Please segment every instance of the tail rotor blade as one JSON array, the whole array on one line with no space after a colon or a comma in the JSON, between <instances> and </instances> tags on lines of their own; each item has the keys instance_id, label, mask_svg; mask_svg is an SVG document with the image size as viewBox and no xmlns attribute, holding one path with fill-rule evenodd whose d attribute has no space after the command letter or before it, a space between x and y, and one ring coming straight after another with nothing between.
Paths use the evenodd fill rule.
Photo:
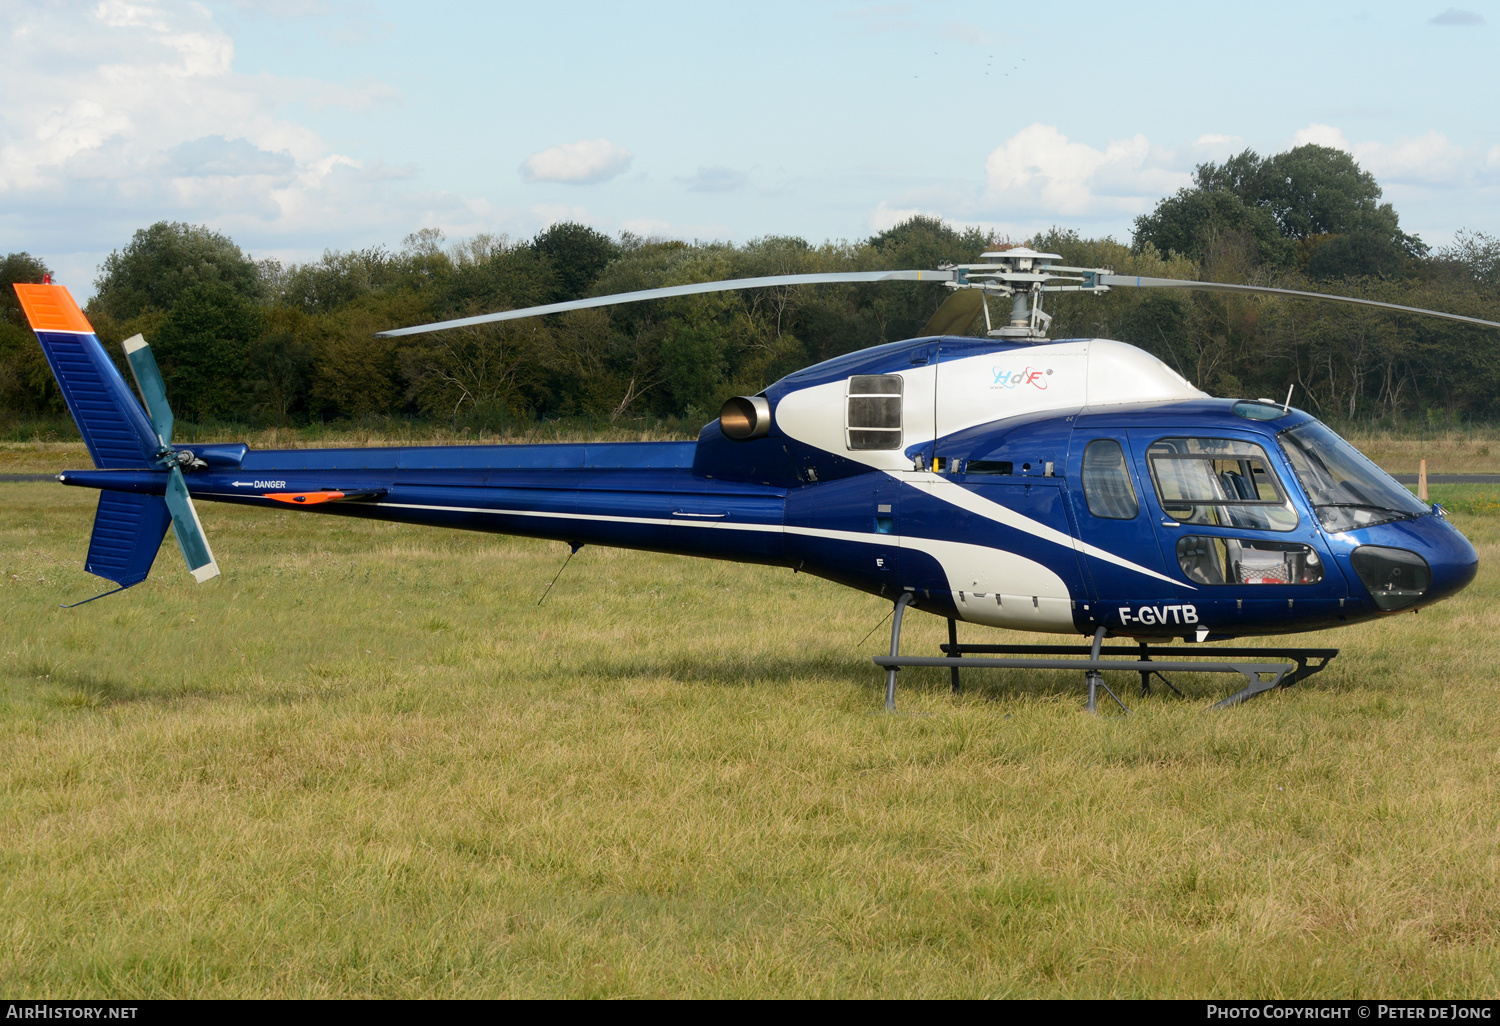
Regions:
<instances>
[{"instance_id":1,"label":"tail rotor blade","mask_svg":"<svg viewBox=\"0 0 1500 1026\"><path fill-rule=\"evenodd\" d=\"M166 502L172 518L174 533L190 571L198 582L202 583L221 574L187 489L182 471L178 466L171 466L169 473L169 479L165 495Z\"/></svg>"},{"instance_id":2,"label":"tail rotor blade","mask_svg":"<svg viewBox=\"0 0 1500 1026\"><path fill-rule=\"evenodd\" d=\"M149 345L141 335L137 334L124 342L123 347L160 444L165 448L170 446L174 420L173 414L167 402L164 382Z\"/></svg>"}]
</instances>

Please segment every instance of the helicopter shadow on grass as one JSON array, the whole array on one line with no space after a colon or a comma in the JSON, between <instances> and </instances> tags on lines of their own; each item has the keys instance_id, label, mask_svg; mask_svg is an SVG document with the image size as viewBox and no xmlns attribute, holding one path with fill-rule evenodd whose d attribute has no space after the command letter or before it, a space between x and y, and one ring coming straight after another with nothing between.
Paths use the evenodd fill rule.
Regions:
<instances>
[{"instance_id":1,"label":"helicopter shadow on grass","mask_svg":"<svg viewBox=\"0 0 1500 1026\"><path fill-rule=\"evenodd\" d=\"M689 685L719 688L773 685L810 681L846 686L863 694L873 706L883 703L886 674L864 654L811 654L753 658L746 656L695 657L687 655L665 658L643 655L604 659L593 658L557 668L562 673L613 679L658 677ZM1088 692L1082 671L975 668L961 671L961 701L1084 701ZM1172 673L1171 680L1184 694L1179 697L1154 678L1152 687L1154 700L1208 705L1225 697L1244 683L1237 675ZM910 667L900 670L897 683L898 707L903 696L928 698L951 692L950 675L946 668ZM1136 670L1107 671L1106 682L1128 704L1140 700L1139 676Z\"/></svg>"},{"instance_id":2,"label":"helicopter shadow on grass","mask_svg":"<svg viewBox=\"0 0 1500 1026\"><path fill-rule=\"evenodd\" d=\"M684 655L667 658L643 654L610 659L588 659L565 669L568 673L595 675L605 678L663 677L686 684L714 687L739 687L752 685L781 684L794 681L815 680L859 686L879 677L883 687L883 674L866 658L826 654L756 657L741 655L702 656Z\"/></svg>"},{"instance_id":3,"label":"helicopter shadow on grass","mask_svg":"<svg viewBox=\"0 0 1500 1026\"><path fill-rule=\"evenodd\" d=\"M109 673L74 668L42 657L18 665L2 679L14 696L24 696L44 704L64 709L101 709L114 706L139 705L173 706L185 701L222 699L231 692L226 687L197 685L184 680L156 682L143 686Z\"/></svg>"},{"instance_id":4,"label":"helicopter shadow on grass","mask_svg":"<svg viewBox=\"0 0 1500 1026\"><path fill-rule=\"evenodd\" d=\"M7 676L9 685L16 691L53 706L73 709L98 708L123 702L136 701L145 696L123 680L108 674L76 670L47 659L33 659L16 666Z\"/></svg>"}]
</instances>

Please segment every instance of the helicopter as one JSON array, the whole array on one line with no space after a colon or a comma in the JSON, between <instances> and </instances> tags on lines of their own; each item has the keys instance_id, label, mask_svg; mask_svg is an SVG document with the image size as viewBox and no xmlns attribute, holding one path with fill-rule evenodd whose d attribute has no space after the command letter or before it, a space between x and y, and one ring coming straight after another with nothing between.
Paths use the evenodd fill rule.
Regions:
<instances>
[{"instance_id":1,"label":"helicopter","mask_svg":"<svg viewBox=\"0 0 1500 1026\"><path fill-rule=\"evenodd\" d=\"M150 345L139 335L123 343L143 410L64 286L17 284L18 295L96 467L59 473L61 483L101 491L85 569L124 590L146 579L170 523L192 575L201 583L219 574L194 499L560 540L571 546L600 545L790 567L891 601L891 653L873 660L886 672L886 708L894 711L897 671L906 666L947 666L956 692L961 668L1084 669L1091 712L1100 689L1126 709L1102 676L1107 669L1139 673L1143 692L1167 669L1238 674L1245 685L1215 707L1231 705L1322 670L1337 649L1196 647L1206 642L1317 631L1418 609L1461 591L1477 573L1477 552L1438 506L1422 502L1320 421L1286 401L1210 398L1153 355L1123 342L1094 338L1048 340L1045 294L1135 288L1217 290L1352 303L1498 328L1498 322L1362 299L1265 287L1130 276L1060 264L1061 256L1019 246L937 269L782 275L650 289L400 328L380 334L402 336L618 304L737 289L844 282L936 282L951 292L918 338L877 345L794 372L753 395L731 397L695 441L252 451L246 444L172 444L173 417ZM949 642L935 658L900 654L901 618L909 607L947 618ZM1089 638L1084 645L958 644L957 621L1011 630ZM991 299L1011 302L1002 324L991 313ZM985 336L960 335L982 315ZM1106 638L1126 638L1137 646L1102 646Z\"/></svg>"}]
</instances>

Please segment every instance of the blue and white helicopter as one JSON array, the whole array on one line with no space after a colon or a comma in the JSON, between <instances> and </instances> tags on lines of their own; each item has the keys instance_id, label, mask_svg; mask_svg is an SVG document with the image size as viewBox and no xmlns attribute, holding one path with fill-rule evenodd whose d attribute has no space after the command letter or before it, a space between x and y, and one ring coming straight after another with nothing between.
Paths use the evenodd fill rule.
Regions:
<instances>
[{"instance_id":1,"label":"blue and white helicopter","mask_svg":"<svg viewBox=\"0 0 1500 1026\"><path fill-rule=\"evenodd\" d=\"M932 281L952 290L920 338L872 347L792 373L753 396L732 397L696 441L252 451L245 444L173 445L171 409L151 349L139 335L123 344L145 405L143 410L64 287L18 284L20 298L96 466L61 474L61 483L101 490L85 569L126 589L146 578L170 522L193 577L202 582L220 573L193 505L194 499L555 539L577 548L594 544L790 567L892 600L894 613L885 697L892 709L899 666L947 666L957 691L960 665L1085 670L1091 709L1107 668L1139 673L1144 691L1163 668L1238 673L1246 682L1223 706L1318 671L1337 650L1198 647L1200 642L1314 631L1420 608L1462 590L1477 573L1477 552L1437 507L1420 501L1317 419L1282 402L1209 398L1152 355L1124 343L1102 339L1045 340L1044 293L1132 287L1211 289L1349 302L1500 328L1496 322L1358 299L1259 287L1115 275L1107 269L1062 267L1057 256L1020 247L934 270L787 275L654 289L397 329L388 336L447 330L585 308L726 290L839 282ZM899 649L902 614L908 605L948 619L949 641L940 657L902 656ZM956 621L1091 638L1088 645L958 645ZM990 298L1011 300L1007 323L992 325ZM986 337L957 336L983 313ZM1134 647L1102 646L1107 636L1134 639ZM1168 663L1160 655L1216 657Z\"/></svg>"}]
</instances>

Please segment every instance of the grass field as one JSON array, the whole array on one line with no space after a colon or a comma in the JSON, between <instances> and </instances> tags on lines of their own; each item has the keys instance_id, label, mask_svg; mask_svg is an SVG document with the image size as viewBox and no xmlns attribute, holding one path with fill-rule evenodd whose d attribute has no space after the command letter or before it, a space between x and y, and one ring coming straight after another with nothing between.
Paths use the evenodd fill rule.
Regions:
<instances>
[{"instance_id":1,"label":"grass field","mask_svg":"<svg viewBox=\"0 0 1500 1026\"><path fill-rule=\"evenodd\" d=\"M1459 488L1442 494L1481 553L1481 576L1462 596L1426 611L1308 640L1345 651L1321 676L1222 714L1205 711L1225 682L1182 677L1190 696L1131 697L1134 716L1081 716L1082 674L969 673L967 694L952 699L944 671L904 671L898 716L881 713L883 678L868 659L886 644L884 602L791 572L586 548L537 607L567 548L553 544L202 504L201 514L226 575L196 587L169 540L147 584L77 610L56 608L102 589L81 567L95 496L49 484L0 484L0 993L15 996L1352 996L1500 995L1500 510ZM936 651L944 622L914 613L905 649ZM963 626L966 640L1004 635Z\"/></svg>"}]
</instances>

